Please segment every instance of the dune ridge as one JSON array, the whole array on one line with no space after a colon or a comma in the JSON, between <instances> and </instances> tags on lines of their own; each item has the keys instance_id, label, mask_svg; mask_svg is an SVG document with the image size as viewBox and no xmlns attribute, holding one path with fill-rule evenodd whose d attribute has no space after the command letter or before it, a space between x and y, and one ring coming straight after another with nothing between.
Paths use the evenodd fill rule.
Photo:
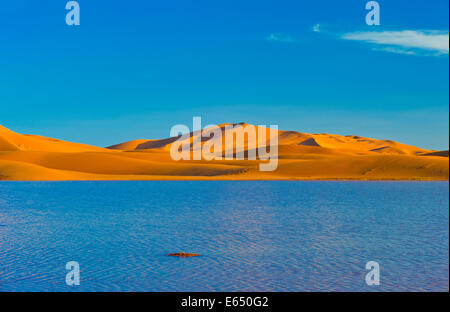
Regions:
<instances>
[{"instance_id":1,"label":"dune ridge","mask_svg":"<svg viewBox=\"0 0 450 312\"><path fill-rule=\"evenodd\" d=\"M48 138L40 136L19 134L0 125L0 180L29 180L40 181L63 180L291 180L295 179L314 180L448 180L449 174L448 152L428 150L388 140L379 140L352 135L345 136L325 133L315 134L278 130L275 134L278 138L278 167L275 171L263 172L258 170L258 164L264 160L250 160L246 158L239 160L190 160L172 161L169 151L171 146L179 137L152 140L140 139L117 144L106 148ZM202 138L200 132L193 132L185 139L191 143L198 139L202 145L218 138ZM237 124L223 124L218 126L224 138L227 125L238 127L247 127L246 122ZM246 136L243 147L246 156L253 145ZM236 149L236 141L226 143L222 141L225 150ZM258 127L257 131L269 131L266 127Z\"/></svg>"}]
</instances>

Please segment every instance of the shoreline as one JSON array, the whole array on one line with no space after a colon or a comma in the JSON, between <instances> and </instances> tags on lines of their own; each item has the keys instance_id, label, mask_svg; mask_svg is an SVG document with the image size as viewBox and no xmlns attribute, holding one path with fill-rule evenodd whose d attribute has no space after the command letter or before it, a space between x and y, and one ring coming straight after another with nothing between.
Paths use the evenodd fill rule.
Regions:
<instances>
[{"instance_id":1,"label":"shoreline","mask_svg":"<svg viewBox=\"0 0 450 312\"><path fill-rule=\"evenodd\" d=\"M185 177L173 178L159 178L139 179L60 179L32 180L0 179L0 183L3 182L109 182L128 181L132 182L140 181L138 182L151 181L202 181L316 181L345 182L449 182L449 178L383 178L373 179L351 178L270 178L266 179L256 178L245 178L233 179L198 177L191 177L183 178Z\"/></svg>"}]
</instances>

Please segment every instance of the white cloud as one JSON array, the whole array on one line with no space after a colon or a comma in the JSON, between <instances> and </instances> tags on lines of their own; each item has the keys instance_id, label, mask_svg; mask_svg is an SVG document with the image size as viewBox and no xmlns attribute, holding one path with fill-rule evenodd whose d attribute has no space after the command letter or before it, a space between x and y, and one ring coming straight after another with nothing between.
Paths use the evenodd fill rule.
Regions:
<instances>
[{"instance_id":1,"label":"white cloud","mask_svg":"<svg viewBox=\"0 0 450 312\"><path fill-rule=\"evenodd\" d=\"M267 37L266 35L266 40L271 41L275 41L291 43L298 41L293 37L287 34L275 33L270 33Z\"/></svg>"},{"instance_id":2,"label":"white cloud","mask_svg":"<svg viewBox=\"0 0 450 312\"><path fill-rule=\"evenodd\" d=\"M374 48L371 50L376 51L382 51L394 53L399 54L414 55L418 54L416 52L409 50L402 49L391 47L382 47L380 48Z\"/></svg>"},{"instance_id":3,"label":"white cloud","mask_svg":"<svg viewBox=\"0 0 450 312\"><path fill-rule=\"evenodd\" d=\"M312 30L315 32L320 32L320 26L322 25L319 24L317 24L313 26Z\"/></svg>"},{"instance_id":4,"label":"white cloud","mask_svg":"<svg viewBox=\"0 0 450 312\"><path fill-rule=\"evenodd\" d=\"M410 49L415 49L432 51L436 54L449 54L449 35L448 31L444 32L440 31L419 31L406 30L402 31L360 32L353 32L344 34L341 38L347 40L363 41L364 42L385 46L385 51L407 54L415 53Z\"/></svg>"}]
</instances>

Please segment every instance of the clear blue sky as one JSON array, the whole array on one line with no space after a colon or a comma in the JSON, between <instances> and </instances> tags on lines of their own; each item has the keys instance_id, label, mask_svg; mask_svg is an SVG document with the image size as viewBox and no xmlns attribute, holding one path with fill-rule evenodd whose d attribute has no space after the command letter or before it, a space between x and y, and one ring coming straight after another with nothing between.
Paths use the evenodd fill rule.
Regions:
<instances>
[{"instance_id":1,"label":"clear blue sky","mask_svg":"<svg viewBox=\"0 0 450 312\"><path fill-rule=\"evenodd\" d=\"M36 134L102 146L140 138L163 138L168 136L172 126L178 123L192 125L192 116L203 116L204 123L245 122L257 124L278 124L280 129L316 133L355 134L374 138L391 139L425 148L448 149L449 112L448 0L424 1L379 0L381 8L381 26L366 26L366 1L233 0L157 1L80 0L81 26L65 25L65 0L41 1L3 1L0 8L0 124L18 132Z\"/></svg>"}]
</instances>

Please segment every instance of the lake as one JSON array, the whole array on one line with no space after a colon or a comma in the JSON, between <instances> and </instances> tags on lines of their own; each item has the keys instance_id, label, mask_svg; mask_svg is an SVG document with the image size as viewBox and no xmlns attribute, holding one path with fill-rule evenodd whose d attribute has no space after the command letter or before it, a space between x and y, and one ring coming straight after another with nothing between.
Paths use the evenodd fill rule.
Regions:
<instances>
[{"instance_id":1,"label":"lake","mask_svg":"<svg viewBox=\"0 0 450 312\"><path fill-rule=\"evenodd\" d=\"M0 291L449 291L449 182L344 182L322 181L143 181L135 182L122 181L118 182L0 182ZM367 286L365 280L367 261L378 261L380 268L380 286ZM80 270L80 286L66 286L66 263L70 261L78 261ZM174 252L200 253L200 257L182 258L166 256Z\"/></svg>"}]
</instances>

